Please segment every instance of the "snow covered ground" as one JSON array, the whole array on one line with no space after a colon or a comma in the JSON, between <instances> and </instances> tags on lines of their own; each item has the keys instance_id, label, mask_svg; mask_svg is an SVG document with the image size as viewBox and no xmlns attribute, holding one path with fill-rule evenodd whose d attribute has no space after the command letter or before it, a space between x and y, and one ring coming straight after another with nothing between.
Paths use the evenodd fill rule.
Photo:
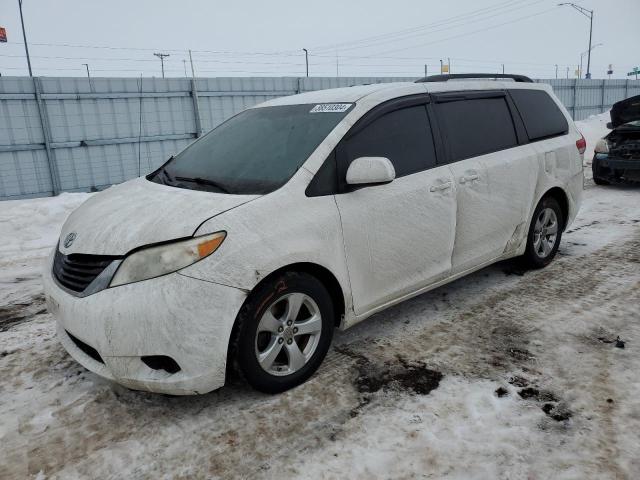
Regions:
<instances>
[{"instance_id":1,"label":"snow covered ground","mask_svg":"<svg viewBox=\"0 0 640 480\"><path fill-rule=\"evenodd\" d=\"M131 391L97 378L70 359L55 339L53 319L45 312L38 273L43 258L57 240L59 228L69 212L87 198L87 194L64 194L56 198L0 202L0 478L390 478L513 479L640 478L640 249L640 188L619 186L597 187L588 181L581 213L564 237L557 261L541 271L519 272L510 262L496 265L383 312L349 330L336 335L334 346L319 373L303 386L275 397L259 394L238 383L201 397L171 397ZM594 141L606 133L599 116L580 123L592 153ZM626 348L615 347L618 335Z\"/></svg>"}]
</instances>

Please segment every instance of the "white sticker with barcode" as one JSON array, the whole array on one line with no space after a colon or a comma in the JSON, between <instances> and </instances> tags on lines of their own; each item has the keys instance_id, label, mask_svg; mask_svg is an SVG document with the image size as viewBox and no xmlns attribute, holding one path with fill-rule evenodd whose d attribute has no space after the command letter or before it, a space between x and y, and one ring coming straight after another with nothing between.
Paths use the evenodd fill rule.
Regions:
<instances>
[{"instance_id":1,"label":"white sticker with barcode","mask_svg":"<svg viewBox=\"0 0 640 480\"><path fill-rule=\"evenodd\" d=\"M346 111L350 108L351 104L349 103L330 103L326 104L318 104L313 107L310 111L310 113L341 113Z\"/></svg>"}]
</instances>

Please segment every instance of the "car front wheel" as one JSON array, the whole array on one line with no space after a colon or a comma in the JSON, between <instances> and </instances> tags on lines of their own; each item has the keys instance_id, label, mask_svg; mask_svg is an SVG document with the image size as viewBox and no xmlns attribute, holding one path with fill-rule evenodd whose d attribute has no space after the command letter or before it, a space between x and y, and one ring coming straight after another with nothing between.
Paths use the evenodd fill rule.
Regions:
<instances>
[{"instance_id":1,"label":"car front wheel","mask_svg":"<svg viewBox=\"0 0 640 480\"><path fill-rule=\"evenodd\" d=\"M311 275L295 272L287 272L273 278L258 286L251 294L239 313L232 347L237 369L252 387L263 392L276 393L290 389L306 381L318 368L326 355L332 339L334 324L334 311L331 297L321 282Z\"/></svg>"}]
</instances>

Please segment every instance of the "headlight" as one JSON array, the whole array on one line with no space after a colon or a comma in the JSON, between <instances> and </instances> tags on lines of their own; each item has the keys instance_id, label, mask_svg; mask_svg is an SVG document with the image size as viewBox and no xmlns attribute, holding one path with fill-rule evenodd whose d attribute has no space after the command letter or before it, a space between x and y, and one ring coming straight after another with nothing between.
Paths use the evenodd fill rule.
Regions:
<instances>
[{"instance_id":1,"label":"headlight","mask_svg":"<svg viewBox=\"0 0 640 480\"><path fill-rule=\"evenodd\" d=\"M600 139L596 144L595 149L595 153L609 154L609 150L608 143L606 139Z\"/></svg>"},{"instance_id":2,"label":"headlight","mask_svg":"<svg viewBox=\"0 0 640 480\"><path fill-rule=\"evenodd\" d=\"M171 273L186 267L212 254L221 245L226 235L225 231L175 242L158 246L148 247L130 254L124 259L110 283L110 287L117 286L140 281Z\"/></svg>"}]
</instances>

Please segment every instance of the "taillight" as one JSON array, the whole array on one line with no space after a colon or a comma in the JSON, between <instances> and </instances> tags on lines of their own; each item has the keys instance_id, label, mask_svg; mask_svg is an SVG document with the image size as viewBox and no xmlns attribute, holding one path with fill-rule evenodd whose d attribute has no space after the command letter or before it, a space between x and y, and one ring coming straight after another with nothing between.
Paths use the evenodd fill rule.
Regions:
<instances>
[{"instance_id":1,"label":"taillight","mask_svg":"<svg viewBox=\"0 0 640 480\"><path fill-rule=\"evenodd\" d=\"M586 150L586 141L583 135L581 133L581 138L576 141L576 146L580 154L584 154Z\"/></svg>"}]
</instances>

